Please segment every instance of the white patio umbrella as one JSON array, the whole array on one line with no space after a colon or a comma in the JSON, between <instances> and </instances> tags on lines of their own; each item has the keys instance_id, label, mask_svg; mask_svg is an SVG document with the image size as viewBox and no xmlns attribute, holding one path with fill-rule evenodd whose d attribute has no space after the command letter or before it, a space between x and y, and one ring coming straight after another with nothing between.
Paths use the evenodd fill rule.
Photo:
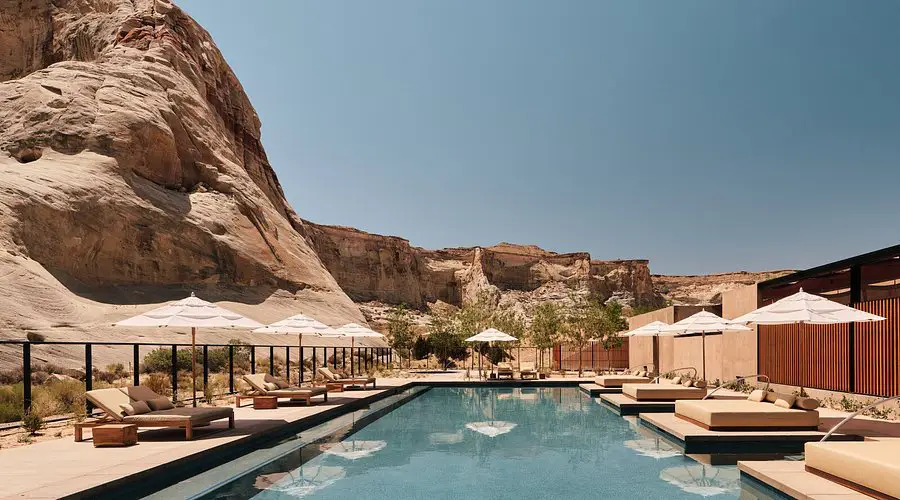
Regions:
<instances>
[{"instance_id":1,"label":"white patio umbrella","mask_svg":"<svg viewBox=\"0 0 900 500\"><path fill-rule=\"evenodd\" d=\"M244 328L249 329L261 327L262 324L199 298L192 292L189 297L152 310L125 320L115 323L114 326L127 327L191 327L193 406L196 406L196 329L200 327L213 328ZM178 363L173 358L172 363Z\"/></svg>"},{"instance_id":2,"label":"white patio umbrella","mask_svg":"<svg viewBox=\"0 0 900 500\"><path fill-rule=\"evenodd\" d=\"M483 422L472 422L466 424L466 428L492 438L512 431L518 424L504 421L485 421Z\"/></svg>"},{"instance_id":3,"label":"white patio umbrella","mask_svg":"<svg viewBox=\"0 0 900 500\"><path fill-rule=\"evenodd\" d=\"M653 321L653 322L630 331L618 333L618 335L623 337L638 336L649 336L672 335L676 335L676 333L664 330L671 325L661 321Z\"/></svg>"},{"instance_id":4,"label":"white patio umbrella","mask_svg":"<svg viewBox=\"0 0 900 500\"><path fill-rule=\"evenodd\" d=\"M700 333L702 337L702 348L703 352L702 357L703 378L706 379L705 366L705 334L713 332L723 332L727 330L750 331L750 329L742 324L729 320L723 318L710 312L704 310L662 329L663 331L682 335Z\"/></svg>"},{"instance_id":5,"label":"white patio umbrella","mask_svg":"<svg viewBox=\"0 0 900 500\"><path fill-rule=\"evenodd\" d=\"M805 292L801 288L799 292L743 315L732 321L742 323L753 323L765 325L794 324L798 323L817 324L834 324L854 322L869 322L886 320L885 318Z\"/></svg>"},{"instance_id":6,"label":"white patio umbrella","mask_svg":"<svg viewBox=\"0 0 900 500\"><path fill-rule=\"evenodd\" d=\"M298 348L302 347L302 339L303 335L308 335L320 337L337 337L342 335L338 331L310 317L303 314L298 314L254 330L253 333L258 333L288 335L296 334L298 337ZM303 359L300 359L300 363L303 364Z\"/></svg>"},{"instance_id":7,"label":"white patio umbrella","mask_svg":"<svg viewBox=\"0 0 900 500\"><path fill-rule=\"evenodd\" d=\"M498 330L494 328L489 328L464 340L467 342L514 342L519 340L517 338ZM481 358L479 355L479 373L481 373Z\"/></svg>"},{"instance_id":8,"label":"white patio umbrella","mask_svg":"<svg viewBox=\"0 0 900 500\"><path fill-rule=\"evenodd\" d=\"M703 464L667 468L662 470L659 475L660 478L686 492L705 497L718 495L730 492L739 492L741 487L740 472L737 468L728 469L715 467Z\"/></svg>"},{"instance_id":9,"label":"white patio umbrella","mask_svg":"<svg viewBox=\"0 0 900 500\"><path fill-rule=\"evenodd\" d=\"M354 375L354 361L353 350L355 347L355 338L384 338L384 335L361 325L353 323L349 323L337 329L339 336L351 338L351 375Z\"/></svg>"}]
</instances>

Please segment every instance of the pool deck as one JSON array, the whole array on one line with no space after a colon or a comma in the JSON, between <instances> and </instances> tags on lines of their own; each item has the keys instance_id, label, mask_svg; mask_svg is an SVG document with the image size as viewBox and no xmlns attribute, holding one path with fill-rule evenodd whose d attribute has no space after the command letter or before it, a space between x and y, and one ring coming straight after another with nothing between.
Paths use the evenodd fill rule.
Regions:
<instances>
[{"instance_id":1,"label":"pool deck","mask_svg":"<svg viewBox=\"0 0 900 500\"><path fill-rule=\"evenodd\" d=\"M136 479L145 478L159 471L161 467L181 466L188 467L192 461L215 454L234 453L258 440L311 427L344 413L365 407L370 403L415 385L518 386L574 386L584 380L573 378L551 378L533 382L516 380L491 381L465 380L457 372L410 379L378 379L378 389L330 393L328 403L322 403L320 398L315 398L313 406L281 400L276 410L254 410L251 405L235 408L235 429L228 429L226 420L215 422L207 427L195 428L193 441L185 441L183 429L148 429L139 431L139 443L135 446L115 448L94 448L89 430L85 429L85 442L74 442L71 437L57 439L9 449L0 450L0 499L23 498L86 498L110 492Z\"/></svg>"},{"instance_id":2,"label":"pool deck","mask_svg":"<svg viewBox=\"0 0 900 500\"><path fill-rule=\"evenodd\" d=\"M738 461L738 467L742 474L800 500L854 500L871 499L872 497L863 494L824 478L805 471L805 461L774 460L776 461Z\"/></svg>"},{"instance_id":3,"label":"pool deck","mask_svg":"<svg viewBox=\"0 0 900 500\"><path fill-rule=\"evenodd\" d=\"M672 413L643 413L639 415L642 424L662 432L677 441L683 446L685 453L741 452L746 453L801 453L805 442L821 440L825 433L821 430L813 431L718 431L708 430L677 417ZM863 440L861 436L850 434L833 434L830 440Z\"/></svg>"}]
</instances>

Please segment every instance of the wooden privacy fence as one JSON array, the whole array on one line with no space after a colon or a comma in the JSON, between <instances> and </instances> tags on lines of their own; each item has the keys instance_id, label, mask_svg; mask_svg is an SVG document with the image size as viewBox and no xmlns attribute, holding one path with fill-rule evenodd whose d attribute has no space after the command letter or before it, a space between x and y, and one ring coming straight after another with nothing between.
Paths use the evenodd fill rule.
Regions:
<instances>
[{"instance_id":1,"label":"wooden privacy fence","mask_svg":"<svg viewBox=\"0 0 900 500\"><path fill-rule=\"evenodd\" d=\"M759 325L758 358L760 373L768 375L773 383L879 396L897 395L900 387L900 370L897 365L900 360L900 297L854 304L856 308L888 318L882 322L833 325Z\"/></svg>"},{"instance_id":2,"label":"wooden privacy fence","mask_svg":"<svg viewBox=\"0 0 900 500\"><path fill-rule=\"evenodd\" d=\"M579 370L579 353L581 358L582 368L586 370L603 369L610 367L617 369L629 368L629 348L628 339L625 338L621 347L612 349L608 352L597 343L593 344L580 352L575 348L565 345L557 345L553 350L553 367L558 370Z\"/></svg>"}]
</instances>

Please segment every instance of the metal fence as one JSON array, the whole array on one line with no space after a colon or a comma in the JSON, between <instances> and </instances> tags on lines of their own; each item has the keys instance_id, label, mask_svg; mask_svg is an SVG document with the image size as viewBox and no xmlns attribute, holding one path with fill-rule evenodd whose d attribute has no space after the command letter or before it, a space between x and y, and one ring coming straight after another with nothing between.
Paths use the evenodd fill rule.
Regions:
<instances>
[{"instance_id":1,"label":"metal fence","mask_svg":"<svg viewBox=\"0 0 900 500\"><path fill-rule=\"evenodd\" d=\"M291 381L291 351L299 353L297 360L298 380L302 383L315 378L315 371L308 373L303 360L310 359L313 368L329 366L329 350L331 354L331 366L336 369L340 366L346 370L349 360L358 359L363 365L350 361L351 376L378 366L389 366L393 360L392 350L387 347L325 347L246 344L196 344L198 369L202 365L202 386L204 395L209 383L209 348L228 348L228 394L235 394L235 352L239 349L248 349L250 358L250 372L256 373L256 353L258 349L268 349L269 373L275 375L276 350L284 352L285 359L283 375ZM32 347L47 345L66 346L82 346L84 350L85 390L90 391L93 387L93 346L125 347L131 346L133 350L133 385L140 385L140 347L171 348L171 365L170 369L172 397L173 403L178 401L178 347L190 348L192 344L178 343L83 342L65 341L34 341L0 340L0 345L20 345L22 350L23 394L23 406L26 413L32 406ZM198 399L196 393L182 401Z\"/></svg>"}]
</instances>

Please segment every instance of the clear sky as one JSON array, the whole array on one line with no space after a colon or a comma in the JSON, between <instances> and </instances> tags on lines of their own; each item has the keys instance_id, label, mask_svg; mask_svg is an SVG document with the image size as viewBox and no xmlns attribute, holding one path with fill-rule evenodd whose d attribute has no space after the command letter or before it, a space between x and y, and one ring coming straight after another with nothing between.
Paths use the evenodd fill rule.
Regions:
<instances>
[{"instance_id":1,"label":"clear sky","mask_svg":"<svg viewBox=\"0 0 900 500\"><path fill-rule=\"evenodd\" d=\"M488 245L503 241L532 244L560 252L589 251L595 259L649 258L653 273L684 274L808 267L900 243L900 0L837 1L605 0L297 1L182 0L177 2L207 29L242 82L263 123L263 142L291 205L306 219L404 237L423 247Z\"/></svg>"}]
</instances>

